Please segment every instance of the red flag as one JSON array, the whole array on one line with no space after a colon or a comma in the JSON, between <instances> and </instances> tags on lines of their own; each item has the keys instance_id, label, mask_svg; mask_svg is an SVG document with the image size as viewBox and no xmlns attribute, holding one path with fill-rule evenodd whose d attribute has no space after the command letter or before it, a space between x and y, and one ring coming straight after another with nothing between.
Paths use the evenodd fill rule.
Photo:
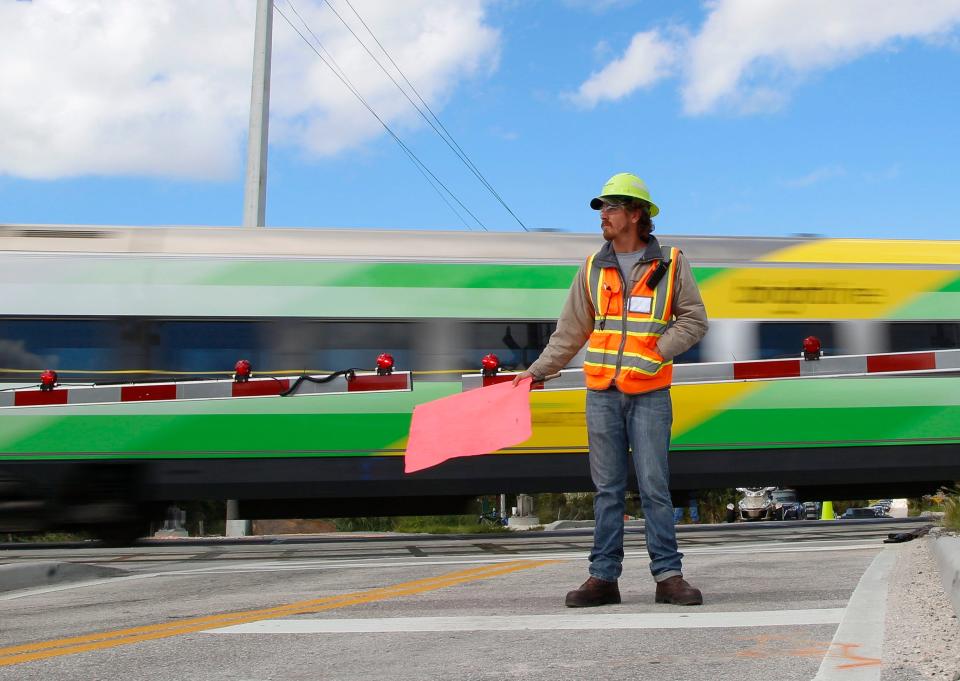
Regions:
<instances>
[{"instance_id":1,"label":"red flag","mask_svg":"<svg viewBox=\"0 0 960 681\"><path fill-rule=\"evenodd\" d=\"M456 394L416 406L413 412L405 459L405 473L411 473L437 465L451 458L487 454L522 442L530 438L532 431L529 395L532 379L528 377L515 386L509 381Z\"/></svg>"}]
</instances>

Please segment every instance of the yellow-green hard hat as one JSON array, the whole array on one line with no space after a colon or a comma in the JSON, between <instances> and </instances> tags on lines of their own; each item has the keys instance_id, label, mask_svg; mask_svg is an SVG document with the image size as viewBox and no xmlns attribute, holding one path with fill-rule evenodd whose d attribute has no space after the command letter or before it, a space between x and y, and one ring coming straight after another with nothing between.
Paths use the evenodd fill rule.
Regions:
<instances>
[{"instance_id":1,"label":"yellow-green hard hat","mask_svg":"<svg viewBox=\"0 0 960 681\"><path fill-rule=\"evenodd\" d=\"M618 173L610 178L603 187L599 196L591 200L590 205L592 209L599 210L604 203L601 199L619 197L639 199L649 204L649 213L652 218L660 212L658 206L651 201L648 188L642 180L632 173Z\"/></svg>"}]
</instances>

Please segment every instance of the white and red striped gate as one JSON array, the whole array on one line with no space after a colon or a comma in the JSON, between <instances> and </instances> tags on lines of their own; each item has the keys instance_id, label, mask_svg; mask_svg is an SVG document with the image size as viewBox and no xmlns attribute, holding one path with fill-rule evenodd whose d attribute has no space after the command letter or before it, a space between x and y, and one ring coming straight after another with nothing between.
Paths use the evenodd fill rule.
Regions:
<instances>
[{"instance_id":1,"label":"white and red striped gate","mask_svg":"<svg viewBox=\"0 0 960 681\"><path fill-rule=\"evenodd\" d=\"M818 359L774 359L766 360L675 364L673 368L673 384L723 383L745 381L888 375L904 376L933 374L960 373L960 349L934 351L835 356L822 356ZM585 389L583 370L579 369L565 369L555 378L551 378L545 383L534 384L534 389L553 390ZM493 375L471 374L462 376L462 389L467 390L514 379L514 373L498 373Z\"/></svg>"},{"instance_id":2,"label":"white and red striped gate","mask_svg":"<svg viewBox=\"0 0 960 681\"><path fill-rule=\"evenodd\" d=\"M337 375L327 381L324 377L309 377L305 380L298 376L254 378L244 381L230 379L139 383L83 386L61 385L48 389L33 387L0 391L0 408L99 404L156 401L230 399L254 397L279 397L299 383L289 397L310 395L413 390L411 372L398 372L382 375L372 372L350 372L345 375Z\"/></svg>"}]
</instances>

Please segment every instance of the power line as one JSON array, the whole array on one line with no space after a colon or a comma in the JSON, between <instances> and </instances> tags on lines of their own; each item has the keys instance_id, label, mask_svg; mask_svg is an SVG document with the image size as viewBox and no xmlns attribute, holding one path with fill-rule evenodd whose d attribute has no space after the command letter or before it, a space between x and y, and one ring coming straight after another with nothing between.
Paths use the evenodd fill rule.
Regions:
<instances>
[{"instance_id":1,"label":"power line","mask_svg":"<svg viewBox=\"0 0 960 681\"><path fill-rule=\"evenodd\" d=\"M340 67L331 64L332 58L328 61L303 33L290 19L278 5L274 5L275 9L287 23L304 41L307 45L330 70L358 100L381 125L400 147L417 169L424 177L441 198L467 228L471 229L465 220L441 192L437 185L445 191L484 231L488 231L484 223L466 207L452 191L432 172L385 122L352 84ZM323 51L329 55L329 51L324 47L316 34L303 19L291 2L287 0L288 4L314 38Z\"/></svg>"},{"instance_id":2,"label":"power line","mask_svg":"<svg viewBox=\"0 0 960 681\"><path fill-rule=\"evenodd\" d=\"M343 70L322 43L290 1L288 0L289 5L319 46L328 56L330 60L324 58L296 26L290 20L279 7L275 6L278 12L317 55L320 59L378 121L401 148L414 166L427 181L434 190L468 230L472 229L463 217L440 190L438 184L472 217L483 230L487 231L485 226L426 166L393 131L362 96Z\"/></svg>"},{"instance_id":3,"label":"power line","mask_svg":"<svg viewBox=\"0 0 960 681\"><path fill-rule=\"evenodd\" d=\"M359 36L331 3L330 0L324 0L324 2L364 49L371 58L404 96L417 112L453 152L516 221L524 231L529 231L524 224L485 177L457 142L423 98L350 1L344 0L366 30L433 119L429 118Z\"/></svg>"}]
</instances>

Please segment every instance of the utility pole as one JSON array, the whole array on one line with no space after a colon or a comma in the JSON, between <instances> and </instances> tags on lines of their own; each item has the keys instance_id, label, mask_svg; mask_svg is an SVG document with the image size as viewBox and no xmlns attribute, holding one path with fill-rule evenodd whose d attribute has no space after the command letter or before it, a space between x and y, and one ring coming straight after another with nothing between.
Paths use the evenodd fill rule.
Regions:
<instances>
[{"instance_id":1,"label":"utility pole","mask_svg":"<svg viewBox=\"0 0 960 681\"><path fill-rule=\"evenodd\" d=\"M239 519L239 505L237 500L227 500L226 509L225 537L233 537L246 536L250 535L251 525L250 520Z\"/></svg>"},{"instance_id":2,"label":"utility pole","mask_svg":"<svg viewBox=\"0 0 960 681\"><path fill-rule=\"evenodd\" d=\"M265 224L265 208L268 148L269 98L271 69L273 0L257 0L249 125L246 175L244 197L243 226L247 228L263 228ZM247 536L250 532L250 522L238 517L238 501L231 499L226 503L226 536Z\"/></svg>"},{"instance_id":3,"label":"utility pole","mask_svg":"<svg viewBox=\"0 0 960 681\"><path fill-rule=\"evenodd\" d=\"M249 228L264 227L267 171L269 102L272 42L273 0L257 0L252 83L248 141L248 150L244 201L243 226Z\"/></svg>"}]
</instances>

